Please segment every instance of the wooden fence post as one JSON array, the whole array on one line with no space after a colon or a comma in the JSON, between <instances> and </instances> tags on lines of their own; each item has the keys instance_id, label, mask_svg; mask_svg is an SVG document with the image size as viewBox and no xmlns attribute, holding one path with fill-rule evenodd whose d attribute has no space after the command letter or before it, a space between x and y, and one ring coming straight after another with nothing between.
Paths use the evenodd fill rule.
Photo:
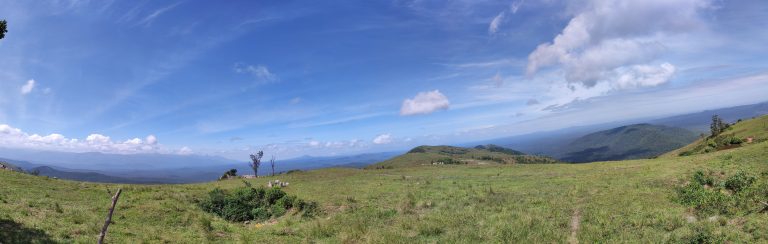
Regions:
<instances>
[{"instance_id":1,"label":"wooden fence post","mask_svg":"<svg viewBox=\"0 0 768 244\"><path fill-rule=\"evenodd\" d=\"M112 197L112 203L110 208L104 225L99 236L98 243L99 244L103 244L103 241L107 231L108 227L111 222L111 220L114 210L116 204L121 193L122 189L118 189L118 190L115 195L115 196Z\"/></svg>"}]
</instances>

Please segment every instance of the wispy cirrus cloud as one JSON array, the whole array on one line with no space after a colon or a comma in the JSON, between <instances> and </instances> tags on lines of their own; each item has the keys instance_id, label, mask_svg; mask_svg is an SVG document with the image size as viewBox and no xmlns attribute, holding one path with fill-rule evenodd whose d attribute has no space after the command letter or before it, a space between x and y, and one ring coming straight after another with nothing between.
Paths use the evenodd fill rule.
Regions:
<instances>
[{"instance_id":1,"label":"wispy cirrus cloud","mask_svg":"<svg viewBox=\"0 0 768 244\"><path fill-rule=\"evenodd\" d=\"M165 13L175 8L181 4L183 2L178 2L164 7L162 7L153 11L148 15L143 18L139 21L138 20L138 25L142 25L147 26L152 24L155 20L156 19Z\"/></svg>"},{"instance_id":2,"label":"wispy cirrus cloud","mask_svg":"<svg viewBox=\"0 0 768 244\"><path fill-rule=\"evenodd\" d=\"M262 65L248 65L241 63L236 63L234 66L234 70L236 73L247 74L251 75L255 80L256 82L261 83L269 83L278 81L279 79L276 75L269 70L266 66Z\"/></svg>"}]
</instances>

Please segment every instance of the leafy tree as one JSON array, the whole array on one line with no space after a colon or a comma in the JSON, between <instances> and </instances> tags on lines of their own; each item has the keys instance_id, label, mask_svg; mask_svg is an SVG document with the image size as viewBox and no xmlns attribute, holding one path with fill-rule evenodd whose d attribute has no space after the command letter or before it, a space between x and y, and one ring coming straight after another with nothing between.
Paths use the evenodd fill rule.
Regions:
<instances>
[{"instance_id":1,"label":"leafy tree","mask_svg":"<svg viewBox=\"0 0 768 244\"><path fill-rule=\"evenodd\" d=\"M5 33L7 33L7 21L5 20L0 20L0 39L3 39L5 37Z\"/></svg>"},{"instance_id":2,"label":"leafy tree","mask_svg":"<svg viewBox=\"0 0 768 244\"><path fill-rule=\"evenodd\" d=\"M712 120L710 127L711 132L711 136L714 137L725 131L729 126L728 124L723 122L721 118L717 115L713 115Z\"/></svg>"},{"instance_id":3,"label":"leafy tree","mask_svg":"<svg viewBox=\"0 0 768 244\"><path fill-rule=\"evenodd\" d=\"M237 170L235 169L231 169L227 171L220 177L220 180L227 179L232 177L236 177L237 175Z\"/></svg>"},{"instance_id":4,"label":"leafy tree","mask_svg":"<svg viewBox=\"0 0 768 244\"><path fill-rule=\"evenodd\" d=\"M249 165L254 171L254 175L257 176L258 176L258 169L261 163L261 159L263 156L263 151L259 151L259 152L255 154L251 154L250 157L252 161Z\"/></svg>"}]
</instances>

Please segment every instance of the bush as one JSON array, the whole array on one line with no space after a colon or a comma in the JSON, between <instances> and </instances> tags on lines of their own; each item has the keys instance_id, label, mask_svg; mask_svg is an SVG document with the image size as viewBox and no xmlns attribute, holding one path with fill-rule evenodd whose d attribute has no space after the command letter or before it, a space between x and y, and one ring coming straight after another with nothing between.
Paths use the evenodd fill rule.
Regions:
<instances>
[{"instance_id":1,"label":"bush","mask_svg":"<svg viewBox=\"0 0 768 244\"><path fill-rule=\"evenodd\" d=\"M737 193L748 187L753 184L756 178L753 176L743 171L739 171L739 172L727 178L724 183L725 188L734 192Z\"/></svg>"},{"instance_id":2,"label":"bush","mask_svg":"<svg viewBox=\"0 0 768 244\"><path fill-rule=\"evenodd\" d=\"M698 215L721 214L735 214L739 212L746 212L763 211L764 207L762 203L768 199L768 183L762 178L758 178L747 172L742 170L725 178L724 181L718 182L718 179L702 171L696 171L691 177L690 183L677 189L677 202L684 205L693 207Z\"/></svg>"},{"instance_id":3,"label":"bush","mask_svg":"<svg viewBox=\"0 0 768 244\"><path fill-rule=\"evenodd\" d=\"M681 204L694 207L700 214L722 214L727 213L730 202L730 197L718 191L707 189L702 185L692 181L691 183L678 189L678 200Z\"/></svg>"},{"instance_id":4,"label":"bush","mask_svg":"<svg viewBox=\"0 0 768 244\"><path fill-rule=\"evenodd\" d=\"M262 221L274 217L280 217L286 213L291 209L295 209L299 212L304 211L303 216L313 216L318 211L316 202L306 202L294 196L290 196L278 188L263 189L262 187L258 188L247 187L247 186L228 191L222 190L217 188L209 192L207 197L197 203L204 211L215 214L229 221L242 221L253 220ZM311 205L311 209L306 207ZM307 212L313 212L308 215Z\"/></svg>"},{"instance_id":5,"label":"bush","mask_svg":"<svg viewBox=\"0 0 768 244\"><path fill-rule=\"evenodd\" d=\"M710 185L710 186L714 185L714 178L710 175L699 170L694 173L693 177L693 181L699 185L703 186L706 185Z\"/></svg>"}]
</instances>

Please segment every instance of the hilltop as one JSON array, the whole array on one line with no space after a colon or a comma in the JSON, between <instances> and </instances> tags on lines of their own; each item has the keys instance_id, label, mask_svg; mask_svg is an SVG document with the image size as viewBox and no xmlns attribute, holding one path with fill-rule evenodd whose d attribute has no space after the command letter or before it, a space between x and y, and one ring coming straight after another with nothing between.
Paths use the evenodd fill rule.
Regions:
<instances>
[{"instance_id":1,"label":"hilltop","mask_svg":"<svg viewBox=\"0 0 768 244\"><path fill-rule=\"evenodd\" d=\"M451 146L419 146L412 149L407 153L382 162L371 165L365 168L372 169L408 167L430 165L438 165L453 164L466 165L511 164L550 163L557 163L557 160L545 156L527 155L518 151L491 144L487 145L480 145L472 148L468 148Z\"/></svg>"},{"instance_id":2,"label":"hilltop","mask_svg":"<svg viewBox=\"0 0 768 244\"><path fill-rule=\"evenodd\" d=\"M736 121L724 131L718 135L714 137L710 135L705 137L700 138L693 143L665 154L664 156L684 156L711 152L739 147L751 144L762 142L768 140L768 114L748 120L740 120Z\"/></svg>"},{"instance_id":3,"label":"hilltop","mask_svg":"<svg viewBox=\"0 0 768 244\"><path fill-rule=\"evenodd\" d=\"M0 161L0 169L5 170L9 170L19 172L24 172L23 169L22 169L15 165L7 162Z\"/></svg>"},{"instance_id":4,"label":"hilltop","mask_svg":"<svg viewBox=\"0 0 768 244\"><path fill-rule=\"evenodd\" d=\"M698 136L693 132L680 128L657 125L645 124L635 124L592 133L576 139L564 147L562 154L557 157L564 161L573 162L585 162L617 160L651 158L687 145L695 140Z\"/></svg>"}]
</instances>

